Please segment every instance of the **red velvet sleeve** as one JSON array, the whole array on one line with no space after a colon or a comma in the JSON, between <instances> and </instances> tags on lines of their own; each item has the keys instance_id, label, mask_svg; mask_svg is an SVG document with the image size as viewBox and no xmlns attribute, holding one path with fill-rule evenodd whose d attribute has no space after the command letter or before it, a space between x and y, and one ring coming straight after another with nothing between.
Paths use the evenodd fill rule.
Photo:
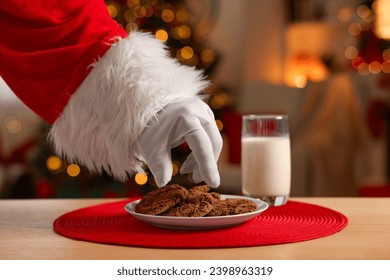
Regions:
<instances>
[{"instance_id":1,"label":"red velvet sleeve","mask_svg":"<svg viewBox=\"0 0 390 280\"><path fill-rule=\"evenodd\" d=\"M13 0L9 1L0 1L0 75L16 95L28 106L51 125L58 118L72 95L83 81L91 69L90 65L98 60L106 52L117 37L126 37L127 33L109 15L103 0L54 0L46 1Z\"/></svg>"}]
</instances>

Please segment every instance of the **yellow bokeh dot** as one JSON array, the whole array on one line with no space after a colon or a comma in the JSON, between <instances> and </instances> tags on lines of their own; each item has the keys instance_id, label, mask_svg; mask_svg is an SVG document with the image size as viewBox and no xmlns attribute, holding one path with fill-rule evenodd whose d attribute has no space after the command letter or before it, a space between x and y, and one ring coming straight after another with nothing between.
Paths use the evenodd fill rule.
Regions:
<instances>
[{"instance_id":1,"label":"yellow bokeh dot","mask_svg":"<svg viewBox=\"0 0 390 280\"><path fill-rule=\"evenodd\" d=\"M201 59L204 64L208 65L214 62L215 58L215 52L211 50L203 50L200 55Z\"/></svg>"},{"instance_id":2,"label":"yellow bokeh dot","mask_svg":"<svg viewBox=\"0 0 390 280\"><path fill-rule=\"evenodd\" d=\"M354 36L358 36L361 33L362 29L360 24L356 23L352 23L349 27L348 30L350 34Z\"/></svg>"},{"instance_id":3,"label":"yellow bokeh dot","mask_svg":"<svg viewBox=\"0 0 390 280\"><path fill-rule=\"evenodd\" d=\"M10 116L11 117L7 117L4 121L4 125L8 132L12 134L18 134L21 132L22 128L22 124L19 120L14 117Z\"/></svg>"},{"instance_id":4,"label":"yellow bokeh dot","mask_svg":"<svg viewBox=\"0 0 390 280\"><path fill-rule=\"evenodd\" d=\"M357 9L356 11L359 17L364 18L366 18L370 16L371 12L371 10L365 5L360 5Z\"/></svg>"},{"instance_id":5,"label":"yellow bokeh dot","mask_svg":"<svg viewBox=\"0 0 390 280\"><path fill-rule=\"evenodd\" d=\"M183 9L178 9L176 12L176 17L177 21L184 23L188 22L190 19L190 15L187 10Z\"/></svg>"},{"instance_id":6,"label":"yellow bokeh dot","mask_svg":"<svg viewBox=\"0 0 390 280\"><path fill-rule=\"evenodd\" d=\"M356 58L358 56L358 52L357 48L353 46L350 46L346 48L345 52L345 56L349 59L351 60Z\"/></svg>"},{"instance_id":7,"label":"yellow bokeh dot","mask_svg":"<svg viewBox=\"0 0 390 280\"><path fill-rule=\"evenodd\" d=\"M176 32L178 37L181 39L186 39L190 38L190 37L192 33L192 32L190 27L186 25L182 25L178 27L177 28Z\"/></svg>"},{"instance_id":8,"label":"yellow bokeh dot","mask_svg":"<svg viewBox=\"0 0 390 280\"><path fill-rule=\"evenodd\" d=\"M156 31L155 36L158 39L164 42L166 42L168 39L168 35L167 31L163 30L164 29L160 29Z\"/></svg>"},{"instance_id":9,"label":"yellow bokeh dot","mask_svg":"<svg viewBox=\"0 0 390 280\"><path fill-rule=\"evenodd\" d=\"M210 104L213 109L219 109L223 107L228 101L228 95L224 93L217 93L219 94L215 94L210 101Z\"/></svg>"},{"instance_id":10,"label":"yellow bokeh dot","mask_svg":"<svg viewBox=\"0 0 390 280\"><path fill-rule=\"evenodd\" d=\"M381 72L382 65L378 61L374 61L372 62L368 65L370 73L375 74L377 74Z\"/></svg>"},{"instance_id":11,"label":"yellow bokeh dot","mask_svg":"<svg viewBox=\"0 0 390 280\"><path fill-rule=\"evenodd\" d=\"M390 48L385 50L384 50L382 54L384 60L386 61L390 61Z\"/></svg>"},{"instance_id":12,"label":"yellow bokeh dot","mask_svg":"<svg viewBox=\"0 0 390 280\"><path fill-rule=\"evenodd\" d=\"M177 175L179 171L180 165L178 162L173 162L172 165L173 170L172 172L172 176L173 176Z\"/></svg>"},{"instance_id":13,"label":"yellow bokeh dot","mask_svg":"<svg viewBox=\"0 0 390 280\"><path fill-rule=\"evenodd\" d=\"M369 73L369 65L366 63L361 63L360 65L359 63L358 69L358 73L362 75L368 75Z\"/></svg>"},{"instance_id":14,"label":"yellow bokeh dot","mask_svg":"<svg viewBox=\"0 0 390 280\"><path fill-rule=\"evenodd\" d=\"M51 156L47 159L46 164L46 165L48 169L53 171L58 170L60 169L62 165L62 161L59 157L55 156Z\"/></svg>"},{"instance_id":15,"label":"yellow bokeh dot","mask_svg":"<svg viewBox=\"0 0 390 280\"><path fill-rule=\"evenodd\" d=\"M129 8L133 8L140 5L140 1L138 0L129 0L127 1L127 5Z\"/></svg>"},{"instance_id":16,"label":"yellow bokeh dot","mask_svg":"<svg viewBox=\"0 0 390 280\"><path fill-rule=\"evenodd\" d=\"M139 185L145 185L148 180L148 175L144 173L136 173L135 178L134 177L135 182Z\"/></svg>"},{"instance_id":17,"label":"yellow bokeh dot","mask_svg":"<svg viewBox=\"0 0 390 280\"><path fill-rule=\"evenodd\" d=\"M383 62L381 67L383 72L386 73L390 73L390 63L389 61L385 61L384 64Z\"/></svg>"},{"instance_id":18,"label":"yellow bokeh dot","mask_svg":"<svg viewBox=\"0 0 390 280\"><path fill-rule=\"evenodd\" d=\"M142 18L146 16L147 12L146 8L143 6L139 6L135 8L134 8L133 12L134 16L138 18Z\"/></svg>"},{"instance_id":19,"label":"yellow bokeh dot","mask_svg":"<svg viewBox=\"0 0 390 280\"><path fill-rule=\"evenodd\" d=\"M352 15L352 11L348 8L340 8L337 12L337 17L339 21L343 22L347 22L351 19Z\"/></svg>"},{"instance_id":20,"label":"yellow bokeh dot","mask_svg":"<svg viewBox=\"0 0 390 280\"><path fill-rule=\"evenodd\" d=\"M128 9L124 14L124 19L128 22L134 22L136 19L136 17L131 9Z\"/></svg>"},{"instance_id":21,"label":"yellow bokeh dot","mask_svg":"<svg viewBox=\"0 0 390 280\"><path fill-rule=\"evenodd\" d=\"M129 34L130 33L134 31L138 30L138 24L134 22L130 22L132 23L128 23L126 26L126 30Z\"/></svg>"},{"instance_id":22,"label":"yellow bokeh dot","mask_svg":"<svg viewBox=\"0 0 390 280\"><path fill-rule=\"evenodd\" d=\"M174 20L175 16L174 12L170 9L166 9L162 11L161 17L164 22L172 22Z\"/></svg>"},{"instance_id":23,"label":"yellow bokeh dot","mask_svg":"<svg viewBox=\"0 0 390 280\"><path fill-rule=\"evenodd\" d=\"M118 10L116 6L112 4L108 4L110 5L107 5L107 9L111 18L115 18L118 14Z\"/></svg>"},{"instance_id":24,"label":"yellow bokeh dot","mask_svg":"<svg viewBox=\"0 0 390 280\"><path fill-rule=\"evenodd\" d=\"M187 46L181 49L180 54L183 59L191 59L193 57L194 53L193 49L191 47Z\"/></svg>"},{"instance_id":25,"label":"yellow bokeh dot","mask_svg":"<svg viewBox=\"0 0 390 280\"><path fill-rule=\"evenodd\" d=\"M70 164L69 166L68 164L67 170L67 174L72 177L75 177L79 175L81 170L79 166L80 165L74 164Z\"/></svg>"},{"instance_id":26,"label":"yellow bokeh dot","mask_svg":"<svg viewBox=\"0 0 390 280\"><path fill-rule=\"evenodd\" d=\"M216 120L216 124L217 126L219 131L222 131L223 127L224 126L222 121L218 119Z\"/></svg>"}]
</instances>

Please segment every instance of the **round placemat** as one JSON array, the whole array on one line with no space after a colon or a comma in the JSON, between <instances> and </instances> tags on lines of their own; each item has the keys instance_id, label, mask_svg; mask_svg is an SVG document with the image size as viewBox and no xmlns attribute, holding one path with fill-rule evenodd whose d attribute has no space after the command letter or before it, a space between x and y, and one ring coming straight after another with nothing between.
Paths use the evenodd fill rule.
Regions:
<instances>
[{"instance_id":1,"label":"round placemat","mask_svg":"<svg viewBox=\"0 0 390 280\"><path fill-rule=\"evenodd\" d=\"M349 220L343 214L328 208L312 204L290 201L286 205L277 207L270 207L262 214L242 224L228 228L205 230L182 230L161 228L147 224L135 218L124 210L124 206L133 200L106 203L80 209L64 214L55 220L53 226L55 232L64 236L75 239L98 243L156 248L219 248L256 246L297 242L325 237L335 233L347 226Z\"/></svg>"}]
</instances>

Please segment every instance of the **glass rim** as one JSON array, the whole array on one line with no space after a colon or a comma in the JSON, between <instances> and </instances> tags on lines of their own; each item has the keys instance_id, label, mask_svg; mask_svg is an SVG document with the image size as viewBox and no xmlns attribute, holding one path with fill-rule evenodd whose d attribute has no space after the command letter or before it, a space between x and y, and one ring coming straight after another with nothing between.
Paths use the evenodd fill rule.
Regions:
<instances>
[{"instance_id":1,"label":"glass rim","mask_svg":"<svg viewBox=\"0 0 390 280\"><path fill-rule=\"evenodd\" d=\"M248 119L255 119L259 118L270 119L288 119L288 115L286 114L243 114L242 117Z\"/></svg>"}]
</instances>

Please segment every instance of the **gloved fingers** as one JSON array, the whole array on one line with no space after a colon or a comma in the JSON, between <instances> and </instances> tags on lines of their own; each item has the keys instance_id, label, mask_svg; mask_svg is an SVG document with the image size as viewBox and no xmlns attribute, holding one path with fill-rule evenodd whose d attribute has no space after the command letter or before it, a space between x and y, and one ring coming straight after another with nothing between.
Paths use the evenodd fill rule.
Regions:
<instances>
[{"instance_id":1,"label":"gloved fingers","mask_svg":"<svg viewBox=\"0 0 390 280\"><path fill-rule=\"evenodd\" d=\"M214 157L213 147L209 138L207 134L202 128L194 130L185 136L185 138L192 152L198 167L201 176L206 183L212 187L218 187L220 183L220 179L219 175L216 161Z\"/></svg>"},{"instance_id":2,"label":"gloved fingers","mask_svg":"<svg viewBox=\"0 0 390 280\"><path fill-rule=\"evenodd\" d=\"M217 161L220 155L222 149L223 143L221 135L215 122L211 123L204 124L203 127L209 138L212 145L215 161Z\"/></svg>"},{"instance_id":3,"label":"gloved fingers","mask_svg":"<svg viewBox=\"0 0 390 280\"><path fill-rule=\"evenodd\" d=\"M162 187L168 184L172 177L173 168L170 154L167 153L167 152L163 152L159 154L150 159L147 159L148 166L153 176L158 187Z\"/></svg>"},{"instance_id":4,"label":"gloved fingers","mask_svg":"<svg viewBox=\"0 0 390 280\"><path fill-rule=\"evenodd\" d=\"M203 181L200 171L198 167L196 167L193 172L193 174L192 178L195 183L199 183Z\"/></svg>"},{"instance_id":5,"label":"gloved fingers","mask_svg":"<svg viewBox=\"0 0 390 280\"><path fill-rule=\"evenodd\" d=\"M197 164L193 155L193 153L190 153L186 159L183 163L180 169L180 173L183 174L189 173L193 172Z\"/></svg>"},{"instance_id":6,"label":"gloved fingers","mask_svg":"<svg viewBox=\"0 0 390 280\"><path fill-rule=\"evenodd\" d=\"M219 132L217 127L212 124L205 124L204 128L211 142L215 161L217 161L220 155L222 149L223 141L222 143L222 138ZM194 157L194 153L190 153L186 160L183 163L180 170L180 173L184 174L194 172L195 168L197 167L197 163Z\"/></svg>"},{"instance_id":7,"label":"gloved fingers","mask_svg":"<svg viewBox=\"0 0 390 280\"><path fill-rule=\"evenodd\" d=\"M191 153L184 162L180 171L181 174L192 173L192 178L195 183L199 183L203 181L203 179L200 172L199 167L198 167L194 157L193 158L193 153Z\"/></svg>"}]
</instances>

